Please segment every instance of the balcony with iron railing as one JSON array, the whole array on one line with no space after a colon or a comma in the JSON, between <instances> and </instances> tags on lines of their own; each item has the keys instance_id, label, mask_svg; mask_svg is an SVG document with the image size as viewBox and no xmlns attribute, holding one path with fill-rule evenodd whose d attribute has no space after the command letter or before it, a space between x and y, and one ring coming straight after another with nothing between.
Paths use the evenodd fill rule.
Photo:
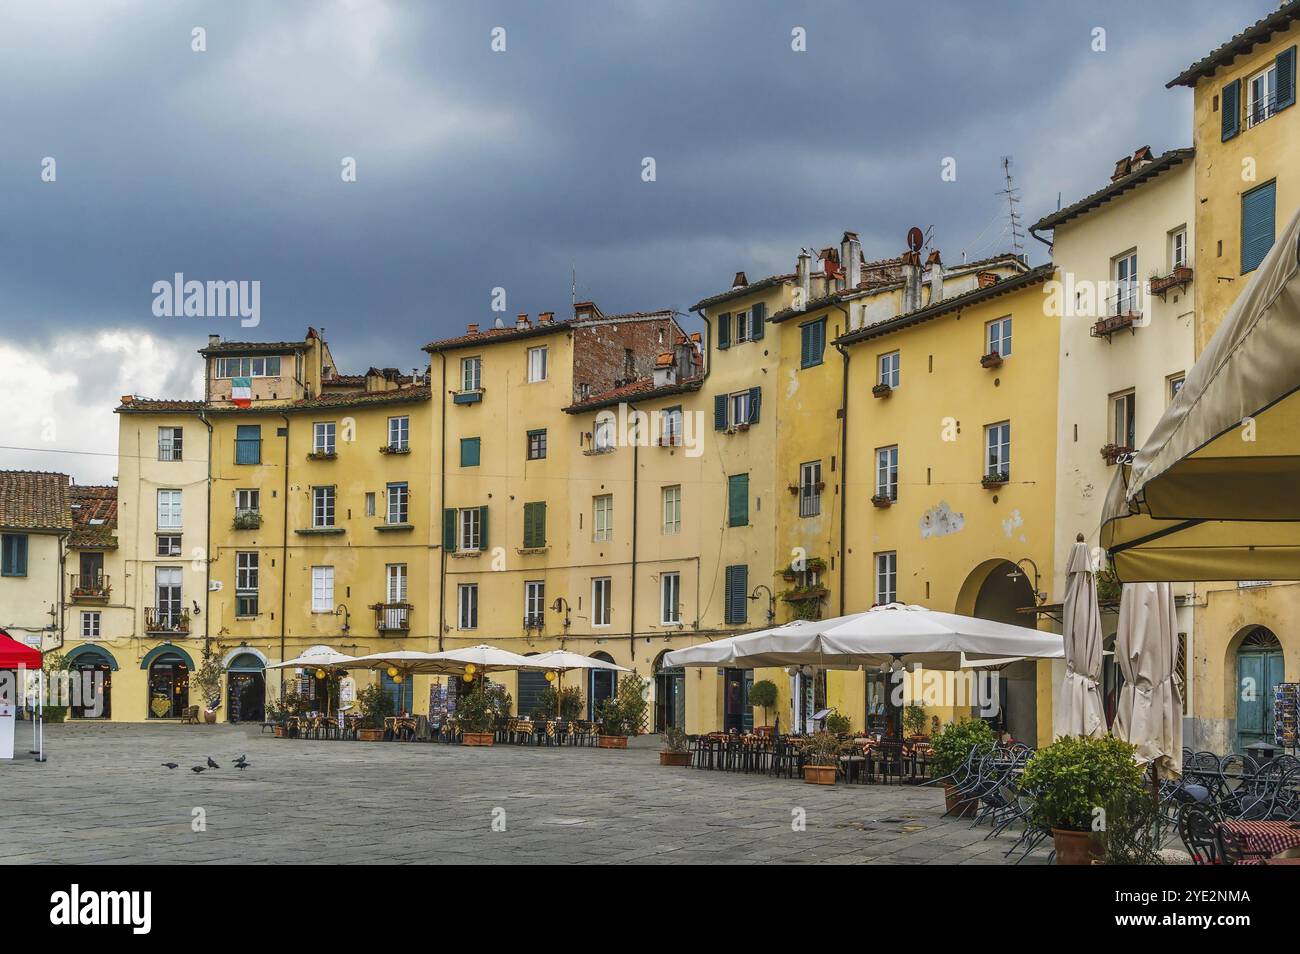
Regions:
<instances>
[{"instance_id":1,"label":"balcony with iron railing","mask_svg":"<svg viewBox=\"0 0 1300 954\"><path fill-rule=\"evenodd\" d=\"M105 601L109 598L111 591L111 583L108 575L101 572L92 573L76 573L70 574L69 592L71 599L84 602Z\"/></svg>"},{"instance_id":2,"label":"balcony with iron railing","mask_svg":"<svg viewBox=\"0 0 1300 954\"><path fill-rule=\"evenodd\" d=\"M164 635L187 636L190 631L190 614L188 609L167 607L145 607L145 630L148 635Z\"/></svg>"},{"instance_id":3,"label":"balcony with iron railing","mask_svg":"<svg viewBox=\"0 0 1300 954\"><path fill-rule=\"evenodd\" d=\"M375 611L376 617L375 625L377 633L384 635L409 633L410 627L410 615L413 609L413 604L404 601L371 604L369 608Z\"/></svg>"},{"instance_id":4,"label":"balcony with iron railing","mask_svg":"<svg viewBox=\"0 0 1300 954\"><path fill-rule=\"evenodd\" d=\"M1126 329L1131 330L1142 322L1141 286L1136 282L1121 283L1118 291L1105 299L1105 309L1104 316L1094 324L1090 332L1091 336L1109 339L1115 333Z\"/></svg>"},{"instance_id":5,"label":"balcony with iron railing","mask_svg":"<svg viewBox=\"0 0 1300 954\"><path fill-rule=\"evenodd\" d=\"M541 613L526 614L523 621L523 626L525 631L536 630L541 631L544 627L544 615Z\"/></svg>"}]
</instances>

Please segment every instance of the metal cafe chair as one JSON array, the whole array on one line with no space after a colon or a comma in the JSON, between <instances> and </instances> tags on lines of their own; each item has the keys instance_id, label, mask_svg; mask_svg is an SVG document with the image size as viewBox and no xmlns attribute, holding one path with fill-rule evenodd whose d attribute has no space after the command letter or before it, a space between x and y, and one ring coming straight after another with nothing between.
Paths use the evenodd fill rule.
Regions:
<instances>
[{"instance_id":1,"label":"metal cafe chair","mask_svg":"<svg viewBox=\"0 0 1300 954\"><path fill-rule=\"evenodd\" d=\"M1177 831L1194 864L1199 865L1212 865L1218 863L1219 853L1217 830L1222 817L1216 809L1192 802L1182 805L1178 813L1177 822Z\"/></svg>"}]
</instances>

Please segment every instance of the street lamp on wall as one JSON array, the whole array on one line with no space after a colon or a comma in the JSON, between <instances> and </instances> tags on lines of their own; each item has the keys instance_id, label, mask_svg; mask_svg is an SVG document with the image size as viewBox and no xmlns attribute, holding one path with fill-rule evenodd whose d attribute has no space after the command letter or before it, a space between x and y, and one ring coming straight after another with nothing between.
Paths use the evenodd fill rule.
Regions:
<instances>
[{"instance_id":1,"label":"street lamp on wall","mask_svg":"<svg viewBox=\"0 0 1300 954\"><path fill-rule=\"evenodd\" d=\"M759 599L759 590L766 591L768 599L767 621L770 625L775 619L775 612L774 608L775 602L775 598L771 589L767 586L763 584L758 584L748 598L751 600L755 600Z\"/></svg>"},{"instance_id":2,"label":"street lamp on wall","mask_svg":"<svg viewBox=\"0 0 1300 954\"><path fill-rule=\"evenodd\" d=\"M350 611L345 604L339 604L334 611L335 616L343 615L344 621L342 628L342 633L345 637L350 631Z\"/></svg>"},{"instance_id":3,"label":"street lamp on wall","mask_svg":"<svg viewBox=\"0 0 1300 954\"><path fill-rule=\"evenodd\" d=\"M1033 570L1033 583L1032 590L1036 603L1041 604L1045 602L1048 595L1039 588L1040 580L1040 575L1037 565L1031 558L1026 557L1015 561L1012 570L1005 575L1014 582L1020 580L1024 574L1021 571L1021 564L1027 564Z\"/></svg>"}]
</instances>

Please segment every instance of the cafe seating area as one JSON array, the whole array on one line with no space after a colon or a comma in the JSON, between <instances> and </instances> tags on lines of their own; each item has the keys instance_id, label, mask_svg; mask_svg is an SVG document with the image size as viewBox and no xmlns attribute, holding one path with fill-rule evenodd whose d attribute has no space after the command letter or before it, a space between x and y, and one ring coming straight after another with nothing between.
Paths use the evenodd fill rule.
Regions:
<instances>
[{"instance_id":1,"label":"cafe seating area","mask_svg":"<svg viewBox=\"0 0 1300 954\"><path fill-rule=\"evenodd\" d=\"M770 732L741 733L731 732L689 736L692 767L699 769L800 779L805 762L805 748L812 736L776 735ZM932 750L928 742L920 738L907 740L875 736L843 738L845 752L840 755L836 771L837 777L847 783L874 784L915 784L927 781L930 775Z\"/></svg>"}]
</instances>

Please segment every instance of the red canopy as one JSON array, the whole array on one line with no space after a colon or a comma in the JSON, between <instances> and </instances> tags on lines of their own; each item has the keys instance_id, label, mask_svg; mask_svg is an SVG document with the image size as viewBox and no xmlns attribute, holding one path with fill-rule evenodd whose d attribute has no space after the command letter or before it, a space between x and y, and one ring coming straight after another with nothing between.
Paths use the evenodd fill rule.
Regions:
<instances>
[{"instance_id":1,"label":"red canopy","mask_svg":"<svg viewBox=\"0 0 1300 954\"><path fill-rule=\"evenodd\" d=\"M2 630L0 630L0 669L16 669L21 666L34 670L39 670L42 665L42 656L40 652L15 640Z\"/></svg>"}]
</instances>

